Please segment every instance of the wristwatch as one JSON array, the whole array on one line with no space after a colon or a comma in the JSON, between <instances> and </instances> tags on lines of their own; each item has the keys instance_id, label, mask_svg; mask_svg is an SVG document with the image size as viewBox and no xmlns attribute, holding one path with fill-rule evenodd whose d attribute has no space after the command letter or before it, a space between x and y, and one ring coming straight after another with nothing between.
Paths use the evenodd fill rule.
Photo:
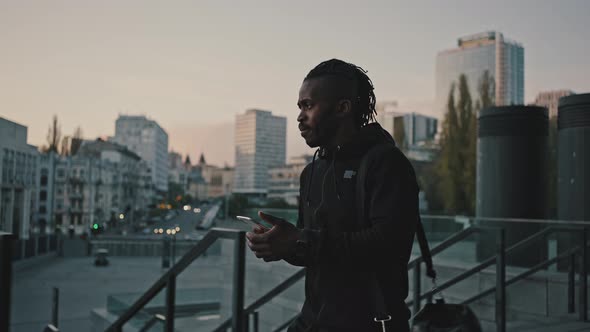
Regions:
<instances>
[{"instance_id":1,"label":"wristwatch","mask_svg":"<svg viewBox=\"0 0 590 332\"><path fill-rule=\"evenodd\" d=\"M296 241L295 246L295 257L298 259L304 259L306 256L308 245L306 237L304 230L302 233L302 237Z\"/></svg>"}]
</instances>

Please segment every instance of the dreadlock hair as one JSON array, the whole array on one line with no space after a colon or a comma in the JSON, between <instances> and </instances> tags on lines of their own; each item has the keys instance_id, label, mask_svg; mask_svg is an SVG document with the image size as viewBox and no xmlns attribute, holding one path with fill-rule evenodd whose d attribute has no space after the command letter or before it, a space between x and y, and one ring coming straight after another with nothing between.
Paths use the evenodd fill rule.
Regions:
<instances>
[{"instance_id":1,"label":"dreadlock hair","mask_svg":"<svg viewBox=\"0 0 590 332\"><path fill-rule=\"evenodd\" d=\"M352 85L354 95L350 96L353 107L353 111L355 123L359 128L364 126L371 122L375 121L376 113L375 105L376 99L374 92L374 87L370 78L366 75L367 71L360 67L350 63L337 59L331 59L321 63L311 70L307 75L304 80L323 77L331 77L342 80L343 79L349 81Z\"/></svg>"}]
</instances>

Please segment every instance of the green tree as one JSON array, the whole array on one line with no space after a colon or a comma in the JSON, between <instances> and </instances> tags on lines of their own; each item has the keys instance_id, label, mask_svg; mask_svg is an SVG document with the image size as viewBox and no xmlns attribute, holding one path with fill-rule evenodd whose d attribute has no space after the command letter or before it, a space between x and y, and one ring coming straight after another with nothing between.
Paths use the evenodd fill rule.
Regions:
<instances>
[{"instance_id":1,"label":"green tree","mask_svg":"<svg viewBox=\"0 0 590 332\"><path fill-rule=\"evenodd\" d=\"M457 143L457 138L456 134L458 125L457 113L455 107L455 85L452 83L448 98L447 107L447 111L443 120L441 138L441 152L435 166L436 177L439 179L438 184L437 195L442 202L445 212L450 213L454 213L457 199L457 194L455 189L458 185L457 180L453 173L457 166L458 148Z\"/></svg>"},{"instance_id":2,"label":"green tree","mask_svg":"<svg viewBox=\"0 0 590 332\"><path fill-rule=\"evenodd\" d=\"M405 134L405 132L404 117L400 116L395 118L394 119L394 139L398 148L405 152L407 149L407 143L405 139L406 132Z\"/></svg>"},{"instance_id":3,"label":"green tree","mask_svg":"<svg viewBox=\"0 0 590 332\"><path fill-rule=\"evenodd\" d=\"M47 136L47 141L48 145L43 148L44 152L53 152L58 153L59 146L61 138L61 128L59 124L58 119L56 115L53 115L52 122L49 128Z\"/></svg>"},{"instance_id":4,"label":"green tree","mask_svg":"<svg viewBox=\"0 0 590 332\"><path fill-rule=\"evenodd\" d=\"M475 112L471 111L471 117L469 121L469 126L466 144L465 159L465 179L466 197L468 201L468 210L471 214L475 213L476 205L476 179L477 157L477 116L481 110L493 106L495 103L495 81L492 75L486 70L483 74L478 83L478 99L475 103Z\"/></svg>"},{"instance_id":5,"label":"green tree","mask_svg":"<svg viewBox=\"0 0 590 332\"><path fill-rule=\"evenodd\" d=\"M467 214L471 215L475 212L476 192L476 160L477 138L477 111L483 107L489 107L493 102L493 80L488 72L484 72L478 87L480 95L474 106L466 76L460 75L457 88L454 84L450 89L445 117L443 123L441 137L441 152L435 164L435 171L437 179L434 183L437 187L438 198L443 202L444 212L452 214Z\"/></svg>"}]
</instances>

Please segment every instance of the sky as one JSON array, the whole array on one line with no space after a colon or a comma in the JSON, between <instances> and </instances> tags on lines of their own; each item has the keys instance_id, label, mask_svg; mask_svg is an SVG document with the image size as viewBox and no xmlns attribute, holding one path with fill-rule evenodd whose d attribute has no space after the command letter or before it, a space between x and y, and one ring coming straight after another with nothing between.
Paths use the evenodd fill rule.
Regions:
<instances>
[{"instance_id":1,"label":"sky","mask_svg":"<svg viewBox=\"0 0 590 332\"><path fill-rule=\"evenodd\" d=\"M64 135L71 135L79 125L87 139L114 135L114 122L119 114L144 115L158 122L169 134L169 149L189 155L194 162L203 152L208 163L234 165L234 116L250 108L269 110L274 114L287 117L287 156L311 152L299 135L296 122L298 89L305 74L322 60L339 58L364 67L373 81L378 101L397 100L401 110L433 115L435 58L438 51L456 47L457 37L494 29L525 47L525 102L531 102L539 91L567 88L579 93L590 92L590 45L588 41L590 1L391 1L266 1L138 1L102 0L52 1L0 0L0 116L27 126L29 143L40 146L46 143L46 134L53 115L57 115Z\"/></svg>"}]
</instances>

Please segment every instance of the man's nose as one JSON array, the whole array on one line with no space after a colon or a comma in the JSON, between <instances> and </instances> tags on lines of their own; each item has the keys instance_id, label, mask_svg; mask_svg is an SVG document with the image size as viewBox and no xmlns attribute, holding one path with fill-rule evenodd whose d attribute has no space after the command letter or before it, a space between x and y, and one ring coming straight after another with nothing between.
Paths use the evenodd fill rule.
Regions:
<instances>
[{"instance_id":1,"label":"man's nose","mask_svg":"<svg viewBox=\"0 0 590 332\"><path fill-rule=\"evenodd\" d=\"M302 110L300 110L300 112L297 118L297 121L300 122L304 122L305 118L305 112Z\"/></svg>"}]
</instances>

